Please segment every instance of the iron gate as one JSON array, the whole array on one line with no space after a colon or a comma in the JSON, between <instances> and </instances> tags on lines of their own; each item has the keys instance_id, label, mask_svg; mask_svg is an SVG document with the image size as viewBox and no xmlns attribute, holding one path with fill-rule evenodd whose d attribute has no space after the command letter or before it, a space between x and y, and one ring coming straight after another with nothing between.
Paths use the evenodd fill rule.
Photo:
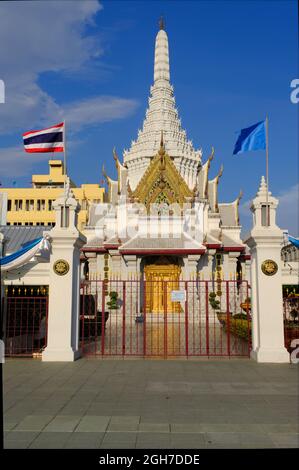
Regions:
<instances>
[{"instance_id":1,"label":"iron gate","mask_svg":"<svg viewBox=\"0 0 299 470\"><path fill-rule=\"evenodd\" d=\"M164 357L229 356L249 356L251 344L251 326L249 288L247 281L214 281L192 280L175 282L169 281L103 280L87 280L81 286L80 317L80 344L84 355L116 356Z\"/></svg>"},{"instance_id":2,"label":"iron gate","mask_svg":"<svg viewBox=\"0 0 299 470\"><path fill-rule=\"evenodd\" d=\"M4 333L5 355L9 357L20 356L32 356L40 354L47 344L47 328L48 306L48 286L10 286L6 288L5 296L3 300L4 322L3 329Z\"/></svg>"},{"instance_id":3,"label":"iron gate","mask_svg":"<svg viewBox=\"0 0 299 470\"><path fill-rule=\"evenodd\" d=\"M287 350L291 353L298 345L299 337L299 296L294 294L288 296L283 299L284 325L284 332L285 346Z\"/></svg>"}]
</instances>

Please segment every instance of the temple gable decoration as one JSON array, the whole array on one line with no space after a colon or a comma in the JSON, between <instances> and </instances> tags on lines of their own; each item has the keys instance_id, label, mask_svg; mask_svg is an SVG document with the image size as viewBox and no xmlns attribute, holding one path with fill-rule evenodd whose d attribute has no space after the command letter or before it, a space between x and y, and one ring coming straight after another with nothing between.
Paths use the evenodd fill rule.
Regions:
<instances>
[{"instance_id":1,"label":"temple gable decoration","mask_svg":"<svg viewBox=\"0 0 299 470\"><path fill-rule=\"evenodd\" d=\"M132 200L144 204L148 211L151 204L164 204L169 205L177 202L181 206L185 203L191 201L194 195L192 190L187 185L185 181L178 171L170 156L166 153L162 134L159 152L153 157L151 162L136 188L134 191L131 191L130 196Z\"/></svg>"}]
</instances>

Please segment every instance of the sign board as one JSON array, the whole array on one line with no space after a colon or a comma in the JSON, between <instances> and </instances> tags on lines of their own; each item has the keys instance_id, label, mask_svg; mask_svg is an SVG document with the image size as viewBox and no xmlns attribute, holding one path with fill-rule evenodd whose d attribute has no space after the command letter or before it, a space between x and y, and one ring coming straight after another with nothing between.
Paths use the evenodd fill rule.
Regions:
<instances>
[{"instance_id":1,"label":"sign board","mask_svg":"<svg viewBox=\"0 0 299 470\"><path fill-rule=\"evenodd\" d=\"M185 302L186 300L186 291L184 290L175 290L171 291L171 301L174 302Z\"/></svg>"}]
</instances>

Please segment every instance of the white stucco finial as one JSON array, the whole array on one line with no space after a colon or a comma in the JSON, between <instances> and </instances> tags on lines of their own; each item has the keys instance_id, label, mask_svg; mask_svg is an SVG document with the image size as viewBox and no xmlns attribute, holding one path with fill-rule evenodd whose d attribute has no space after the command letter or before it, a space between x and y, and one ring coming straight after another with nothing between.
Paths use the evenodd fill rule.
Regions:
<instances>
[{"instance_id":1,"label":"white stucco finial","mask_svg":"<svg viewBox=\"0 0 299 470\"><path fill-rule=\"evenodd\" d=\"M160 29L156 37L155 48L154 76L154 82L160 79L163 79L168 81L170 80L169 61L169 55L168 38L164 28L165 27L163 19L160 19Z\"/></svg>"},{"instance_id":2,"label":"white stucco finial","mask_svg":"<svg viewBox=\"0 0 299 470\"><path fill-rule=\"evenodd\" d=\"M267 189L267 185L264 175L263 177L262 175L260 184L259 189L257 195L260 196L266 195Z\"/></svg>"}]
</instances>

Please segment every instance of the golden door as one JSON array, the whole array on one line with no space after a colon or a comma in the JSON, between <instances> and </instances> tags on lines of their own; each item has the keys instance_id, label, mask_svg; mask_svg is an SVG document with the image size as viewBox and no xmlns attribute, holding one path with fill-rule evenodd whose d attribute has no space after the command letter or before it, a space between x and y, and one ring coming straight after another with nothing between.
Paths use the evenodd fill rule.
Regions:
<instances>
[{"instance_id":1,"label":"golden door","mask_svg":"<svg viewBox=\"0 0 299 470\"><path fill-rule=\"evenodd\" d=\"M171 290L179 290L179 282L181 267L173 264L158 265L158 264L146 265L144 269L146 284L145 288L146 294L146 312L159 313L168 312L177 313L181 311L180 302L171 302Z\"/></svg>"}]
</instances>

